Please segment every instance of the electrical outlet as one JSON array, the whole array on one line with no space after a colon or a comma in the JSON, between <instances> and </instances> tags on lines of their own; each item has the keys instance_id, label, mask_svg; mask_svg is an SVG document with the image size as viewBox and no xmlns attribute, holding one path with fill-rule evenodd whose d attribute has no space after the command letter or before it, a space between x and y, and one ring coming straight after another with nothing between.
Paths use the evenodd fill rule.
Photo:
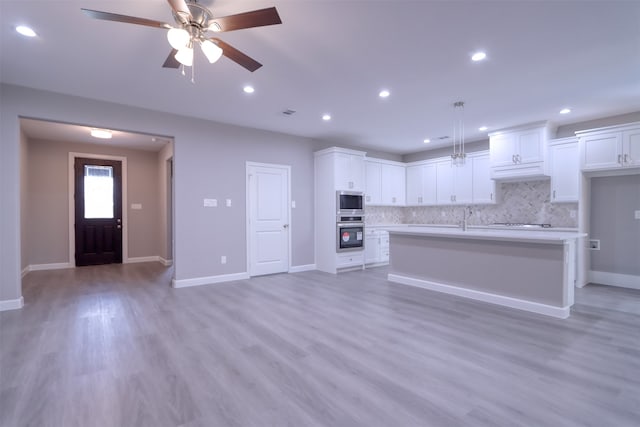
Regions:
<instances>
[{"instance_id":1,"label":"electrical outlet","mask_svg":"<svg viewBox=\"0 0 640 427\"><path fill-rule=\"evenodd\" d=\"M227 262L227 257L223 255L222 257L221 255L221 264L226 264Z\"/></svg>"},{"instance_id":2,"label":"electrical outlet","mask_svg":"<svg viewBox=\"0 0 640 427\"><path fill-rule=\"evenodd\" d=\"M589 240L589 249L592 250L600 250L600 240L592 239L593 240Z\"/></svg>"},{"instance_id":3,"label":"electrical outlet","mask_svg":"<svg viewBox=\"0 0 640 427\"><path fill-rule=\"evenodd\" d=\"M227 207L231 207L232 206L232 202L231 199L226 199L226 205Z\"/></svg>"},{"instance_id":4,"label":"electrical outlet","mask_svg":"<svg viewBox=\"0 0 640 427\"><path fill-rule=\"evenodd\" d=\"M292 201L291 204L291 208L296 208L296 201Z\"/></svg>"},{"instance_id":5,"label":"electrical outlet","mask_svg":"<svg viewBox=\"0 0 640 427\"><path fill-rule=\"evenodd\" d=\"M576 218L577 212L577 211L572 209L569 213L570 213L570 218Z\"/></svg>"},{"instance_id":6,"label":"electrical outlet","mask_svg":"<svg viewBox=\"0 0 640 427\"><path fill-rule=\"evenodd\" d=\"M634 213L634 218L636 219L640 219L640 210L636 210Z\"/></svg>"}]
</instances>

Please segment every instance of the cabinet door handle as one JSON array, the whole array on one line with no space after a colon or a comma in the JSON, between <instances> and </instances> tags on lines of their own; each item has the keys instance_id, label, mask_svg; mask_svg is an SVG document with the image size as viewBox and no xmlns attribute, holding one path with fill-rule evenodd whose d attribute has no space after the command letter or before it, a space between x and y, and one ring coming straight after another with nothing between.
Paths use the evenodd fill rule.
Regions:
<instances>
[{"instance_id":1,"label":"cabinet door handle","mask_svg":"<svg viewBox=\"0 0 640 427\"><path fill-rule=\"evenodd\" d=\"M556 190L553 190L553 198L555 201L556 197Z\"/></svg>"},{"instance_id":2,"label":"cabinet door handle","mask_svg":"<svg viewBox=\"0 0 640 427\"><path fill-rule=\"evenodd\" d=\"M624 154L624 162L625 164L628 163L628 159L629 155L628 154Z\"/></svg>"},{"instance_id":3,"label":"cabinet door handle","mask_svg":"<svg viewBox=\"0 0 640 427\"><path fill-rule=\"evenodd\" d=\"M618 154L617 158L617 162L620 164L622 164L622 155L620 154Z\"/></svg>"},{"instance_id":4,"label":"cabinet door handle","mask_svg":"<svg viewBox=\"0 0 640 427\"><path fill-rule=\"evenodd\" d=\"M515 165L516 161L516 156L514 153L512 156L512 163L514 163Z\"/></svg>"},{"instance_id":5,"label":"cabinet door handle","mask_svg":"<svg viewBox=\"0 0 640 427\"><path fill-rule=\"evenodd\" d=\"M493 193L490 193L490 200L493 201Z\"/></svg>"},{"instance_id":6,"label":"cabinet door handle","mask_svg":"<svg viewBox=\"0 0 640 427\"><path fill-rule=\"evenodd\" d=\"M396 197L392 197L392 203L396 203Z\"/></svg>"}]
</instances>

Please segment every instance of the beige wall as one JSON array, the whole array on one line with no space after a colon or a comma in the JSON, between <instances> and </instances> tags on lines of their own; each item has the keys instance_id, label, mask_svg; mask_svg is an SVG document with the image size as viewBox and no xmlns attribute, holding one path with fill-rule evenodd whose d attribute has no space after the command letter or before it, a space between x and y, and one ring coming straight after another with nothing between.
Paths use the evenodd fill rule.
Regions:
<instances>
[{"instance_id":1,"label":"beige wall","mask_svg":"<svg viewBox=\"0 0 640 427\"><path fill-rule=\"evenodd\" d=\"M20 214L21 223L20 238L23 243L29 240L29 231L27 218L28 194L27 190L29 185L27 167L29 154L28 149L29 146L27 136L22 132L20 132ZM24 270L29 264L29 255L26 245L21 245L21 269Z\"/></svg>"},{"instance_id":2,"label":"beige wall","mask_svg":"<svg viewBox=\"0 0 640 427\"><path fill-rule=\"evenodd\" d=\"M159 241L160 217L157 153L137 150L122 149L92 144L83 144L52 141L28 140L28 161L25 166L27 178L26 211L26 227L29 231L23 243L23 268L26 263L33 265L71 262L72 266L76 262L69 259L69 152L127 157L127 206L123 205L123 210L127 208L128 224L128 258L155 256L160 254ZM142 203L142 210L130 210L131 203Z\"/></svg>"},{"instance_id":3,"label":"beige wall","mask_svg":"<svg viewBox=\"0 0 640 427\"><path fill-rule=\"evenodd\" d=\"M170 195L171 176L167 168L167 162L173 158L173 144L172 142L164 147L157 155L158 187L158 207L159 217L158 240L159 256L166 261L172 260L172 246L170 242L172 238L172 233L168 231L168 227L172 227L172 203Z\"/></svg>"}]
</instances>

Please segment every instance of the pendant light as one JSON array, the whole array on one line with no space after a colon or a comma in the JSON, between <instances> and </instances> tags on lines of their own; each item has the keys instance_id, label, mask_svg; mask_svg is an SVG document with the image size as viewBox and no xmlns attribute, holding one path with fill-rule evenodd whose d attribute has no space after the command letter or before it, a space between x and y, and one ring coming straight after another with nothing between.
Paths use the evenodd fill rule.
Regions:
<instances>
[{"instance_id":1,"label":"pendant light","mask_svg":"<svg viewBox=\"0 0 640 427\"><path fill-rule=\"evenodd\" d=\"M464 135L464 101L458 101L453 104L454 110L453 140L453 152L451 155L452 163L455 165L459 165L464 164L466 159Z\"/></svg>"}]
</instances>

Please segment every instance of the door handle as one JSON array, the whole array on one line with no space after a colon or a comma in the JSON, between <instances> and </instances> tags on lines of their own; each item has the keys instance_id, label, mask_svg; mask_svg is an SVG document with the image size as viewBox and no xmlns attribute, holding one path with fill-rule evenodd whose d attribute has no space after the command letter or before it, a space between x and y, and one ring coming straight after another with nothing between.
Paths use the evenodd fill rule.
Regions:
<instances>
[{"instance_id":1,"label":"door handle","mask_svg":"<svg viewBox=\"0 0 640 427\"><path fill-rule=\"evenodd\" d=\"M290 224L285 224L284 223L283 228L287 229L289 225Z\"/></svg>"}]
</instances>

